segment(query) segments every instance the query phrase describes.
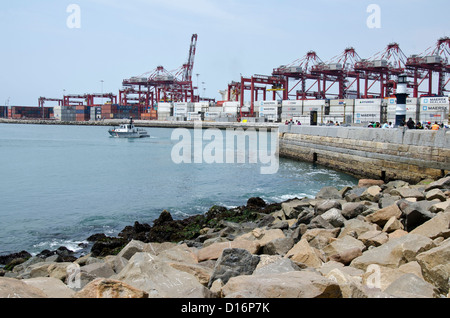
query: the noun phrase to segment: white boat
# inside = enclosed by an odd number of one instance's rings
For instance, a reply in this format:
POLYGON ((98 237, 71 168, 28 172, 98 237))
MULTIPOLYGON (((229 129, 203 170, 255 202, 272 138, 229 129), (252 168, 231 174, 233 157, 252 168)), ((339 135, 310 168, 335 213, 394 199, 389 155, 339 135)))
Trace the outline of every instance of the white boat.
POLYGON ((139 138, 150 137, 148 133, 145 129, 138 128, 137 129, 133 123, 133 119, 131 118, 129 123, 120 125, 119 128, 114 127, 108 131, 111 137, 120 138, 139 138))

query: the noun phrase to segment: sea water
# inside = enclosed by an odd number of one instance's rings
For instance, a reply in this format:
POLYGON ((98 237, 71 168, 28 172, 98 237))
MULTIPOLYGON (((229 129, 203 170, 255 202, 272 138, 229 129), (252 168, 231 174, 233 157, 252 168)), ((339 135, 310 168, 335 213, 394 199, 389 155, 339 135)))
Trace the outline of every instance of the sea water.
POLYGON ((269 203, 282 201, 296 197, 314 197, 323 186, 334 186, 338 188, 355 185, 357 180, 349 175, 309 163, 280 158, 278 171, 274 174, 261 174, 259 165, 247 162, 230 164, 185 163, 175 164, 171 153, 178 141, 172 138, 175 129, 163 128, 147 128, 151 138, 133 139, 110 138, 106 126, 31 125, 0 124, 0 255, 18 252, 22 250, 35 254, 45 249, 55 249, 63 245, 74 251, 82 250, 81 245, 91 234, 102 233, 115 236, 126 226, 137 222, 150 224, 166 209, 175 218, 183 218, 190 215, 205 213, 214 205, 229 207, 245 205, 249 197, 259 196, 269 203))

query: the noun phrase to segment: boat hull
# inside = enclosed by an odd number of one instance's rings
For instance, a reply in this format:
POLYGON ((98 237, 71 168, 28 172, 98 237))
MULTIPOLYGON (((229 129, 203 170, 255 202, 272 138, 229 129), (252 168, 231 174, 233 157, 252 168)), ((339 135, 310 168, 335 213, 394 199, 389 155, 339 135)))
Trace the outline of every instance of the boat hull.
POLYGON ((145 138, 150 136, 148 134, 144 134, 129 132, 121 132, 109 131, 110 136, 116 138, 145 138))

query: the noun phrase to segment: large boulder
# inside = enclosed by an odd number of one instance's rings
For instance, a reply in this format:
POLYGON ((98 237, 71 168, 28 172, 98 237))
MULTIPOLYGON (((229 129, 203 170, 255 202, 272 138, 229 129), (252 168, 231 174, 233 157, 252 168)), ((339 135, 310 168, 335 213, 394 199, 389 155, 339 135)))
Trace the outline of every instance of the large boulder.
POLYGON ((234 241, 242 240, 257 241, 259 244, 262 249, 266 244, 267 244, 272 241, 278 239, 282 239, 287 238, 281 229, 267 229, 256 228, 250 232, 242 235, 236 238, 235 239, 234 241))
POLYGON ((11 278, 0 277, 0 298, 48 298, 46 294, 42 290, 37 288, 22 281, 17 279, 11 278))
POLYGON ((328 278, 335 281, 339 286, 341 290, 343 298, 368 298, 367 294, 364 292, 364 288, 359 277, 357 277, 350 275, 344 271, 338 268, 334 268, 325 275, 328 278))
POLYGON ((321 215, 322 218, 333 226, 336 227, 342 227, 344 224, 346 220, 341 213, 340 209, 335 208, 331 208, 325 212, 321 215))
POLYGON ((402 188, 397 188, 391 191, 390 194, 393 195, 397 195, 403 198, 413 198, 417 200, 423 200, 425 197, 423 193, 422 192, 415 188, 401 187, 402 188))
POLYGON ((304 264, 309 267, 317 268, 321 266, 323 262, 319 255, 318 250, 310 246, 306 239, 302 238, 298 243, 293 246, 291 250, 286 253, 285 258, 288 258, 295 262, 304 264))
POLYGON ((162 260, 157 256, 143 252, 134 254, 122 271, 118 274, 110 278, 121 281, 148 293, 150 298, 205 298, 211 295, 208 289, 204 286, 200 284, 196 277, 186 272, 178 270, 169 265, 166 261, 162 260))
POLYGON ((391 239, 386 243, 380 246, 366 250, 363 254, 352 261, 350 265, 351 266, 364 270, 369 266, 373 264, 394 268, 411 261, 415 261, 416 257, 419 253, 427 251, 435 246, 434 242, 430 239, 421 235, 412 234, 408 234, 395 239, 391 239))
POLYGON ((26 279, 22 281, 30 286, 34 287, 41 290, 46 296, 48 298, 71 298, 74 296, 75 292, 59 279, 51 277, 39 277, 37 278, 26 279))
POLYGON ((199 263, 206 260, 215 260, 219 258, 222 254, 223 250, 230 248, 242 248, 248 250, 252 254, 257 254, 260 248, 260 245, 258 241, 240 240, 235 241, 214 243, 206 247, 202 248, 197 252, 197 258, 199 263))
POLYGON ((447 294, 449 291, 450 267, 450 239, 447 239, 438 246, 428 250, 422 253, 417 256, 417 260, 420 265, 422 269, 423 275, 426 280, 439 288, 440 292, 443 294, 447 294))
POLYGON ((405 220, 405 229, 409 232, 413 230, 417 227, 421 225, 434 217, 434 214, 428 210, 433 204, 433 202, 426 201, 416 202, 410 202, 403 200, 398 203, 402 212, 402 215, 405 220))
POLYGON ((431 284, 425 281, 417 276, 413 274, 404 274, 397 279, 393 282, 383 291, 388 294, 400 298, 436 298, 438 295, 436 288, 431 284))
POLYGON ((334 187, 324 187, 317 193, 316 198, 317 199, 342 199, 342 195, 340 191, 334 187))
POLYGON ((450 176, 447 176, 431 183, 426 186, 425 191, 429 191, 433 189, 450 189, 450 176))
POLYGON ((435 239, 439 237, 443 237, 445 239, 450 237, 450 212, 439 212, 436 216, 415 228, 410 232, 413 234, 419 234, 430 238, 435 239))
POLYGON ((358 240, 362 241, 366 247, 374 246, 376 247, 381 245, 385 243, 389 240, 388 235, 384 232, 376 230, 374 231, 368 231, 359 236, 358 235, 358 240))
POLYGON ((366 247, 363 242, 351 236, 347 235, 335 240, 323 248, 323 251, 328 258, 334 255, 340 255, 340 256, 348 254, 351 250, 351 255, 356 255, 358 254, 355 250, 365 251, 366 247))
POLYGON ((304 204, 301 200, 297 199, 293 199, 282 203, 281 206, 285 216, 285 218, 289 219, 296 218, 301 211, 304 204))
POLYGON ((335 208, 337 209, 341 209, 342 207, 341 203, 337 200, 332 200, 328 199, 330 200, 325 200, 321 202, 314 207, 314 212, 315 210, 316 215, 320 215, 331 209, 335 208))
POLYGON ((260 261, 257 266, 252 275, 261 275, 274 274, 286 272, 290 272, 294 271, 301 270, 300 267, 291 260, 286 258, 284 258, 278 255, 274 256, 262 255, 260 257, 260 261))
POLYGON ((209 288, 215 280, 220 279, 225 285, 231 277, 243 275, 251 275, 259 262, 259 256, 253 255, 246 250, 237 248, 223 250, 222 254, 217 261, 210 279, 209 284, 209 288))
POLYGON ((87 285, 80 291, 75 294, 74 298, 148 298, 148 293, 144 291, 138 289, 123 282, 109 279, 98 278, 87 285))
POLYGON ((367 210, 367 206, 364 204, 360 202, 347 202, 342 205, 342 209, 341 214, 347 219, 351 219, 356 217, 361 214, 366 210, 367 210))
POLYGON ((225 297, 232 298, 240 297, 249 298, 340 298, 342 295, 339 285, 334 281, 314 272, 306 270, 272 274, 256 275, 247 275, 234 277, 230 279, 226 285, 222 288, 222 292, 225 297))
POLYGON ((398 204, 393 204, 385 208, 380 209, 371 214, 370 214, 365 217, 366 221, 377 224, 381 227, 385 227, 384 226, 392 216, 394 216, 399 219, 401 217, 402 213, 402 212, 397 205, 398 204))

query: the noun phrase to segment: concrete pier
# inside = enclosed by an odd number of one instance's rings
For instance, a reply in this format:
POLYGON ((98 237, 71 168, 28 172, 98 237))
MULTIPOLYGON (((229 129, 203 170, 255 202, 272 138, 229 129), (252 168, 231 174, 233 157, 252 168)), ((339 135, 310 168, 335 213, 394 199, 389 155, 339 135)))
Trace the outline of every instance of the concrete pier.
MULTIPOLYGON (((0 119, 0 123, 18 124, 51 125, 68 125, 91 126, 117 126, 128 122, 128 120, 111 120, 89 121, 78 122, 74 121, 69 122, 65 122, 53 120, 29 119, 0 119)), ((279 123, 263 123, 249 122, 245 123, 229 122, 201 122, 202 128, 215 128, 220 129, 235 128, 253 128, 257 130, 263 128, 270 130, 279 128, 279 123)), ((161 128, 193 128, 200 124, 199 122, 187 121, 163 121, 133 120, 136 127, 161 128)))
POLYGON ((442 129, 438 131, 424 130, 410 130, 402 128, 390 129, 346 127, 308 126, 280 126, 280 156, 317 163, 331 168, 349 173, 358 177, 366 177, 387 180, 401 179, 410 182, 416 182, 428 178, 436 179, 444 176, 450 172, 450 130, 442 129))

